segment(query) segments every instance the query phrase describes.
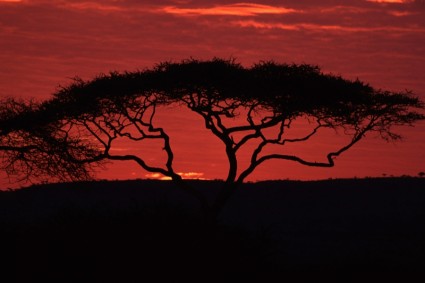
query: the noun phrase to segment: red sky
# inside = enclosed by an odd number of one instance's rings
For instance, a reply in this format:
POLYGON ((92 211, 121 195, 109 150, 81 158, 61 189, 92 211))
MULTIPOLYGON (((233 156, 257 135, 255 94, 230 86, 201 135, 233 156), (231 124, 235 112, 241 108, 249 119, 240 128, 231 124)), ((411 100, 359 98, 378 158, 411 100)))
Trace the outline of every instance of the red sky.
MULTIPOLYGON (((144 69, 162 61, 177 61, 187 58, 209 59, 215 56, 226 58, 236 57, 238 61, 247 66, 259 61, 272 59, 279 62, 318 64, 323 70, 352 79, 359 78, 375 87, 393 90, 412 90, 425 100, 425 0, 355 0, 255 1, 251 2, 163 0, 154 1, 118 0, 91 1, 73 0, 0 0, 0 96, 46 99, 58 86, 70 83, 70 78, 77 76, 87 80, 102 72, 144 69)), ((370 137, 338 159, 336 167, 329 169, 307 168, 286 162, 274 162, 263 165, 250 180, 267 179, 310 179, 391 175, 415 174, 425 170, 425 123, 420 123, 414 128, 400 129, 406 140, 396 144, 389 144, 370 137)), ((202 124, 176 110, 167 112, 161 121, 170 127, 175 147, 177 171, 202 173, 205 178, 225 178, 224 153, 220 144, 202 128, 202 124), (184 131, 190 133, 190 139, 178 125, 173 128, 171 122, 184 121, 184 131)), ((130 164, 115 164, 112 169, 98 176, 117 178, 144 178, 147 173, 130 164)), ((313 145, 307 148, 305 152, 318 151, 313 145)), ((0 187, 10 186, 2 180, 0 187)), ((332 144, 334 140, 327 139, 325 143, 332 144)))

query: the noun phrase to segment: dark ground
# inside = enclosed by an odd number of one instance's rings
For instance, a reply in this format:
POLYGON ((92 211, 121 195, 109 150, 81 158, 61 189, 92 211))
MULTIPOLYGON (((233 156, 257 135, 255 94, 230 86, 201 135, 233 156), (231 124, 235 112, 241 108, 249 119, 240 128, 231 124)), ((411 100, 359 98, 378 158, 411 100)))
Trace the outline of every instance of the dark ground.
MULTIPOLYGON (((16 191, 0 192, 0 239, 2 264, 0 268, 0 282, 314 282, 318 281, 353 282, 413 282, 411 278, 416 275, 416 282, 425 282, 425 178, 371 178, 306 182, 288 181, 270 181, 244 185, 229 202, 219 220, 219 224, 213 227, 204 224, 197 202, 174 187, 169 181, 108 181, 57 184, 34 186, 16 191)), ((213 199, 220 181, 190 181, 213 199)))

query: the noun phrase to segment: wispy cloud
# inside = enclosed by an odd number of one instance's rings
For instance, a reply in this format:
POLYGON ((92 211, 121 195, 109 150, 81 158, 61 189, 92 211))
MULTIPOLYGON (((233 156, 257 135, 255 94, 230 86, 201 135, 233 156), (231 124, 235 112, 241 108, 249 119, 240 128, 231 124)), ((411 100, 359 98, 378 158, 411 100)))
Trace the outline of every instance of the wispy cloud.
MULTIPOLYGON (((177 174, 181 176, 184 179, 196 179, 203 180, 206 178, 203 178, 204 174, 205 173, 193 172, 178 172, 177 174)), ((146 174, 145 177, 154 179, 165 180, 170 180, 171 178, 158 173, 148 173, 150 174, 146 174)))
POLYGON ((62 5, 66 7, 79 10, 94 10, 104 12, 121 12, 127 10, 125 7, 102 3, 94 2, 66 2, 62 5))
POLYGON ((378 31, 407 32, 425 32, 425 28, 413 27, 401 27, 391 26, 369 27, 363 27, 336 25, 310 24, 312 23, 283 24, 281 23, 271 23, 249 20, 245 20, 243 21, 233 21, 234 25, 242 27, 251 27, 259 29, 272 29, 291 30, 295 31, 304 30, 327 31, 344 32, 374 32, 378 31))
POLYGON ((233 21, 233 24, 237 26, 244 27, 251 27, 259 29, 273 29, 292 30, 298 30, 302 28, 301 25, 291 24, 272 23, 268 23, 250 20, 247 20, 243 21, 233 21))
POLYGON ((214 15, 237 16, 253 16, 263 14, 286 14, 300 12, 294 9, 282 7, 266 5, 249 3, 237 3, 235 4, 224 5, 205 8, 181 8, 174 6, 165 6, 159 10, 169 14, 184 15, 214 15))
POLYGON ((404 17, 418 14, 414 12, 404 11, 389 11, 388 14, 389 14, 396 17, 404 17))
POLYGON ((415 1, 413 0, 366 0, 367 2, 384 3, 391 3, 396 4, 411 3, 415 1))
POLYGON ((145 177, 154 179, 158 179, 167 178, 162 175, 163 174, 157 173, 148 173, 150 174, 146 174, 145 177))
POLYGON ((327 6, 319 8, 320 13, 324 13, 331 14, 340 13, 359 14, 363 14, 371 11, 371 9, 369 8, 364 7, 348 6, 343 5, 339 5, 337 6, 327 6))
POLYGON ((185 179, 203 179, 202 177, 204 174, 205 173, 191 172, 178 172, 180 173, 177 173, 185 179))

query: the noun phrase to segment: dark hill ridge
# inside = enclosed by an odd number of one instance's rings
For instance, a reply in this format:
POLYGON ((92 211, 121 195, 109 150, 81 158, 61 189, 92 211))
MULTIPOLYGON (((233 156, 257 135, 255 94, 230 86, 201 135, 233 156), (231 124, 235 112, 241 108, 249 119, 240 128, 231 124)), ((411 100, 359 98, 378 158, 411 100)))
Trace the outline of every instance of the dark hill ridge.
MULTIPOLYGON (((4 258, 11 258, 9 270, 16 270, 23 281, 30 282, 32 278, 62 282, 84 282, 85 274, 89 273, 93 282, 113 282, 113 277, 122 282, 139 282, 140 270, 148 273, 157 272, 166 279, 174 273, 176 278, 190 279, 184 271, 190 265, 196 270, 208 273, 212 267, 217 275, 229 272, 258 283, 267 274, 277 274, 284 277, 291 273, 307 274, 312 273, 329 274, 342 270, 346 274, 374 273, 392 278, 396 274, 419 273, 425 270, 425 178, 372 178, 367 179, 344 179, 317 181, 268 181, 244 184, 230 201, 220 217, 220 224, 214 231, 204 228, 198 212, 198 203, 189 196, 175 188, 171 182, 151 180, 117 181, 104 181, 37 185, 14 191, 0 192, 0 224, 2 228, 1 239, 5 247, 4 258), (58 264, 67 257, 79 263, 71 267, 58 264), (193 259, 183 264, 181 254, 193 259), (131 256, 139 257, 139 262, 130 261, 131 256), (42 269, 49 265, 49 272, 42 269), (125 272, 127 280, 122 280, 125 272), (27 270, 24 276, 21 270, 27 270), (74 280, 64 281, 68 277, 74 280)), ((191 184, 213 198, 221 181, 195 181, 191 184)), ((349 282, 348 277, 339 282, 349 282)))
MULTIPOLYGON (((257 210, 263 210, 261 206, 266 207, 268 211, 279 210, 298 209, 302 213, 307 213, 316 207, 321 207, 328 210, 333 207, 347 210, 352 209, 358 209, 357 213, 365 213, 364 209, 368 207, 374 210, 381 204, 387 206, 379 208, 382 212, 391 213, 399 209, 418 209, 424 203, 425 191, 425 178, 369 178, 365 179, 338 179, 314 181, 300 181, 278 180, 244 184, 230 201, 226 208, 226 212, 239 210, 242 206, 249 210, 254 209, 251 214, 256 214, 257 210)), ((106 208, 125 209, 137 206, 170 205, 195 209, 199 208, 197 201, 174 186, 171 181, 147 180, 130 180, 126 181, 97 181, 35 185, 12 191, 0 191, 0 207, 5 213, 0 214, 0 219, 20 217, 33 217, 54 212, 67 207, 106 208)), ((192 185, 200 190, 212 201, 222 181, 213 181, 188 180, 192 185)), ((231 216, 223 215, 223 220, 231 216)), ((246 214, 240 218, 247 219, 246 214)))

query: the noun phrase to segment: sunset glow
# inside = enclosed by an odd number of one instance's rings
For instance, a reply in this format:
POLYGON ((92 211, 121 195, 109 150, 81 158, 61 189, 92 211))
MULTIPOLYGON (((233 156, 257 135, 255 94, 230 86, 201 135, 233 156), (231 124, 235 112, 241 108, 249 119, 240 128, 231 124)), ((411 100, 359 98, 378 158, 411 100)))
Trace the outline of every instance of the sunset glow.
POLYGON ((414 15, 416 13, 404 11, 389 11, 391 12, 387 12, 390 14, 397 17, 402 17, 414 15))
POLYGON ((252 16, 260 14, 285 14, 297 12, 295 9, 291 9, 258 4, 248 3, 237 3, 229 5, 216 6, 209 8, 180 8, 172 6, 168 6, 163 8, 162 10, 167 13, 181 15, 215 15, 238 16, 252 16))
MULTIPOLYGON (((254 2, 232 1, 209 2, 205 1, 142 1, 120 0, 90 1, 0 0, 0 97, 14 97, 41 101, 48 98, 62 86, 68 86, 74 77, 90 80, 102 73, 143 70, 165 61, 177 62, 189 58, 204 60, 215 58, 233 58, 244 66, 249 66, 262 60, 300 64, 305 63, 320 66, 325 73, 337 74, 352 80, 359 79, 379 89, 394 91, 408 90, 425 100, 425 9, 421 1, 396 0, 322 1, 258 1, 254 2)), ((309 168, 288 162, 269 162, 259 167, 248 181, 271 179, 317 179, 393 175, 415 175, 425 170, 425 122, 415 126, 399 129, 405 140, 394 144, 384 142, 371 135, 337 160, 334 168, 309 168)), ((170 136, 175 155, 175 169, 183 178, 198 179, 222 179, 228 170, 222 143, 206 130, 204 121, 192 112, 172 107, 159 112, 157 125, 165 128, 170 136)), ((99 171, 98 177, 111 179, 150 178, 159 179, 163 177, 150 175, 135 164, 128 162, 107 164, 107 171, 99 171)), ((122 143, 113 148, 116 152, 137 152, 150 163, 164 165, 162 145, 139 145, 122 143)), ((332 132, 301 150, 306 154, 319 159, 326 157, 315 155, 319 150, 333 145, 344 134, 332 132)), ((7 178, 1 174, 0 189, 9 186, 7 178)), ((242 151, 241 158, 249 161, 248 153, 242 151)))
MULTIPOLYGON (((181 176, 182 176, 183 179, 190 179, 201 180, 205 180, 207 179, 203 178, 204 173, 190 172, 178 172, 177 174, 181 176)), ((158 173, 149 173, 151 174, 146 174, 145 177, 149 179, 167 180, 171 180, 171 178, 170 177, 166 177, 158 173)))
POLYGON ((112 5, 107 5, 99 3, 93 2, 79 2, 75 3, 65 3, 64 6, 70 8, 80 10, 91 10, 109 12, 120 12, 125 10, 124 8, 112 5))
MULTIPOLYGON (((300 24, 288 25, 277 23, 267 23, 249 20, 247 21, 235 21, 234 24, 241 27, 251 27, 261 29, 271 29, 294 30, 311 30, 333 32, 364 32, 368 33, 373 32, 387 31, 398 32, 416 32, 420 33, 425 32, 425 28, 411 27, 382 26, 380 27, 357 27, 353 26, 331 25, 320 25, 301 23, 300 24)), ((396 16, 400 16, 398 13, 396 16)))
POLYGON ((367 0, 368 2, 385 3, 399 3, 397 4, 410 3, 415 1, 413 0, 367 0))

